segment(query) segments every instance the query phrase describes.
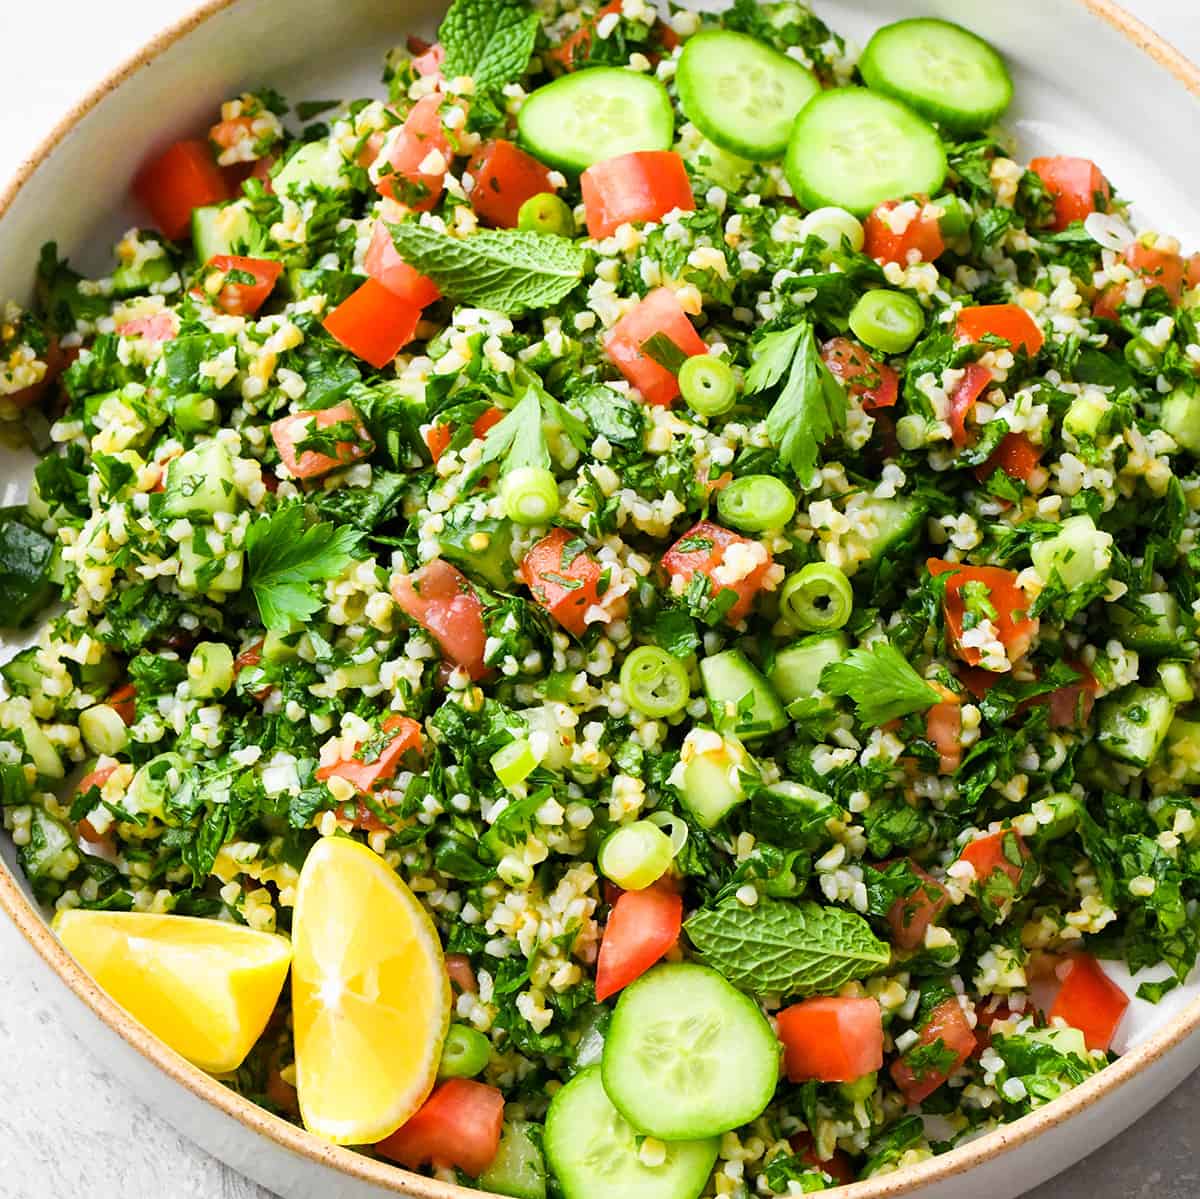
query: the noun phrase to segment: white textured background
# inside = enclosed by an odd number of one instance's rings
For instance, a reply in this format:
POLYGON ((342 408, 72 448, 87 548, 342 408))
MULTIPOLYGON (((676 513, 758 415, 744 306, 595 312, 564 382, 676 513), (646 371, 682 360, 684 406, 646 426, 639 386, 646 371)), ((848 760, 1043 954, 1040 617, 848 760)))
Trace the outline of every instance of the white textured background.
MULTIPOLYGON (((44 993, 53 983, 15 929, 0 917, 0 1199, 271 1199, 270 1195, 201 1152, 126 1092, 53 1017, 44 993)), ((3 80, 4 102, 0 112, 0 179, 8 176, 78 96, 151 36, 193 7, 191 0, 0 0, 0 45, 4 52, 3 80)), ((1198 1199, 1200 1195, 1200 1075, 1196 1075, 1162 1106, 1097 1155, 1027 1199, 1198 1199)), ((1125 0, 1127 7, 1200 62, 1200 0, 1125 0)))

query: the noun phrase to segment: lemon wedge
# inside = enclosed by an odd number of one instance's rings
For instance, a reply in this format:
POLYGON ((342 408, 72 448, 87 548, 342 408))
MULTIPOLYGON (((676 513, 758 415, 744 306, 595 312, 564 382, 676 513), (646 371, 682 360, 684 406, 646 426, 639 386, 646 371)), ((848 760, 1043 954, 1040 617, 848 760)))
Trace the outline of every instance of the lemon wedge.
POLYGON ((309 852, 299 878, 293 922, 294 958, 292 988, 298 1103, 307 1129, 339 1144, 372 1144, 391 1134, 419 1108, 433 1087, 450 1016, 451 993, 438 934, 427 912, 397 874, 372 850, 346 837, 327 837, 309 852))
POLYGON ((52 925, 63 943, 100 986, 152 1032, 182 1056, 212 1074, 236 1071, 264 1030, 280 995, 292 955, 289 942, 283 937, 224 922, 183 916, 75 909, 59 912, 52 925))

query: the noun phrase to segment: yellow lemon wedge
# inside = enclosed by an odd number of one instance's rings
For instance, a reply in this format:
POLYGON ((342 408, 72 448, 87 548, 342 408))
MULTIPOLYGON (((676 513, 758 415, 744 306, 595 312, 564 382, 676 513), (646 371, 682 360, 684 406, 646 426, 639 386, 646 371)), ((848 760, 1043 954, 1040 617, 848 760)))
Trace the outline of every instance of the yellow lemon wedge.
POLYGON ((52 925, 63 943, 94 979, 125 1009, 176 1052, 204 1070, 218 1074, 236 1070, 264 1031, 278 1000, 292 958, 291 946, 286 938, 226 922, 185 916, 75 909, 59 912, 52 925))
POLYGON ((418 1109, 433 1087, 450 1016, 451 994, 439 937, 430 917, 407 886, 383 860, 364 845, 343 837, 328 837, 312 848, 299 875, 293 921, 294 955, 292 989, 298 1101, 305 1126, 316 1134, 339 1144, 372 1144, 391 1134, 418 1109))

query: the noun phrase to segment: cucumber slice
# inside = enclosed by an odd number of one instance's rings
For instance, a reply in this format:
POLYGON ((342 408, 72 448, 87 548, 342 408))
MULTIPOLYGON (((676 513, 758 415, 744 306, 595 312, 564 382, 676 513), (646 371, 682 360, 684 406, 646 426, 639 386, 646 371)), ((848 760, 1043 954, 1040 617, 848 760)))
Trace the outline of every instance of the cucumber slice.
POLYGON ((472 517, 473 505, 458 505, 446 515, 444 527, 438 538, 442 556, 468 573, 479 578, 489 585, 503 591, 511 589, 514 565, 512 559, 513 523, 505 518, 488 517, 477 520, 472 517))
POLYGON ((767 674, 768 681, 785 705, 798 700, 812 697, 820 688, 820 677, 824 667, 842 658, 849 651, 846 637, 840 632, 811 635, 777 654, 767 674))
POLYGON ((1180 447, 1194 454, 1200 454, 1200 394, 1187 387, 1178 387, 1169 394, 1163 403, 1160 415, 1160 425, 1177 443, 1180 447))
POLYGON ((565 171, 577 173, 602 160, 632 152, 670 149, 674 135, 674 117, 670 99, 663 85, 651 77, 621 68, 595 67, 568 74, 534 91, 524 102, 518 118, 519 141, 539 159, 565 171))
POLYGON ((18 851, 19 860, 27 875, 33 880, 47 878, 64 881, 79 863, 79 857, 70 832, 65 825, 40 808, 35 807, 32 812, 32 818, 29 828, 29 840, 18 851))
POLYGON ((622 991, 605 1044, 602 1065, 604 1088, 617 1110, 639 1131, 669 1141, 716 1136, 756 1119, 771 1101, 778 1083, 780 1043, 757 1005, 710 967, 692 963, 658 965, 622 991))
POLYGON ((237 511, 239 496, 234 486, 233 465, 228 452, 219 441, 209 440, 187 451, 169 464, 162 511, 166 516, 205 519, 220 513, 232 514, 237 511))
POLYGON ((739 650, 727 650, 701 660, 699 669, 717 732, 732 734, 745 740, 758 739, 779 731, 788 725, 787 718, 779 699, 765 678, 739 650))
POLYGON ((1135 602, 1146 612, 1135 615, 1123 606, 1115 605, 1110 609, 1113 622, 1121 631, 1121 639, 1125 644, 1146 656, 1159 657, 1184 650, 1178 602, 1170 592, 1152 592, 1134 596, 1135 602))
POLYGON ((547 1190, 545 1169, 542 1152, 534 1134, 534 1125, 525 1120, 505 1121, 498 1150, 491 1164, 478 1180, 481 1189, 516 1199, 545 1199, 547 1190))
POLYGON ((872 499, 859 509, 859 514, 868 518, 866 523, 874 525, 874 533, 865 533, 863 537, 869 552, 868 564, 875 565, 894 547, 907 540, 921 528, 927 513, 927 508, 920 500, 904 497, 888 499, 872 499))
POLYGON ((862 88, 844 88, 824 92, 809 102, 795 119, 784 169, 798 199, 809 210, 831 205, 843 208, 863 218, 882 202, 916 194, 933 195, 942 187, 948 169, 943 145, 936 131, 921 117, 897 101, 862 88))
POLYGON ((0 667, 0 676, 13 694, 28 694, 32 691, 40 690, 45 675, 37 663, 39 650, 34 646, 20 652, 0 667))
POLYGON ((284 195, 312 187, 322 190, 339 191, 347 189, 350 183, 342 173, 343 159, 339 148, 326 138, 300 146, 273 177, 273 190, 278 195, 284 195))
POLYGON ((655 1167, 644 1164, 639 1155, 639 1138, 607 1097, 599 1066, 585 1068, 555 1094, 545 1119, 544 1140, 545 1153, 566 1199, 696 1199, 703 1192, 717 1158, 717 1139, 689 1140, 667 1145, 664 1161, 655 1167))
POLYGON ((678 63, 676 78, 680 104, 686 116, 717 146, 748 159, 761 161, 779 157, 786 148, 794 116, 822 89, 814 75, 797 62, 747 34, 724 30, 714 30, 696 34, 686 42, 678 63))
POLYGON ((940 123, 959 135, 985 130, 1005 111, 1013 97, 1013 83, 1002 58, 988 43, 956 24, 932 18, 919 18, 900 21, 877 30, 859 61, 860 72, 870 88, 905 102, 929 119, 940 123))
POLYGON ((1166 740, 1166 757, 1168 770, 1173 781, 1188 787, 1200 786, 1200 721, 1175 716, 1170 726, 1166 740))
POLYGON ((1172 723, 1175 705, 1161 689, 1134 685, 1126 688, 1104 702, 1099 713, 1097 739, 1102 748, 1112 756, 1137 767, 1146 767, 1155 759, 1172 723))
POLYGON ((1031 548, 1032 564, 1044 582, 1048 583, 1057 572, 1066 590, 1072 591, 1103 578, 1111 566, 1113 537, 1110 533, 1098 530, 1091 516, 1083 513, 1063 520, 1056 534, 1049 538, 1035 542, 1031 548))
POLYGON ((679 788, 683 802, 691 815, 707 830, 717 826, 727 813, 746 799, 741 779, 742 772, 757 773, 756 765, 736 738, 728 736, 722 737, 720 745, 705 749, 697 748, 706 730, 694 730, 685 743, 683 758, 685 763, 679 788))
POLYGON ((248 209, 236 203, 193 208, 191 222, 193 249, 198 263, 205 264, 218 255, 230 255, 250 238, 253 230, 253 222, 248 209))

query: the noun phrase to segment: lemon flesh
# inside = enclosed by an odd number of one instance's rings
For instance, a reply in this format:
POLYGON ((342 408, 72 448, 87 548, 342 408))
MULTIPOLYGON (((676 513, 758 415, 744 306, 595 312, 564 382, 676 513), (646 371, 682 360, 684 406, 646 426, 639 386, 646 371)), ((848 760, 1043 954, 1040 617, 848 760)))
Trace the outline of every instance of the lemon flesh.
POLYGON ((298 1103, 307 1129, 339 1144, 371 1144, 391 1134, 418 1109, 433 1087, 450 1016, 451 993, 438 934, 427 912, 397 874, 376 853, 346 837, 322 839, 309 853, 299 879, 293 922, 294 959, 292 988, 298 1103))
POLYGON ((78 910, 59 912, 53 926, 63 943, 102 988, 169 1047, 204 1070, 219 1074, 236 1070, 265 1029, 278 1000, 292 956, 289 942, 283 937, 224 922, 185 916, 78 910))

